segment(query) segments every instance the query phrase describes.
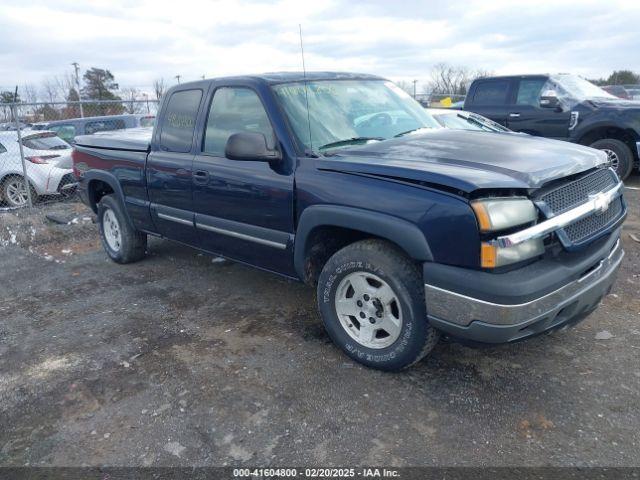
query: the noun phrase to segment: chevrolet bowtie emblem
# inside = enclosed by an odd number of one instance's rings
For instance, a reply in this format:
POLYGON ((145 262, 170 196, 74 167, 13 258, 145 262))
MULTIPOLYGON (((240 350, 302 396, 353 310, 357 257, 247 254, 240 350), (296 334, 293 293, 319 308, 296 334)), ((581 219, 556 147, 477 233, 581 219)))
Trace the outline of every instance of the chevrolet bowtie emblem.
POLYGON ((599 213, 604 213, 608 209, 612 199, 610 196, 604 193, 594 194, 589 196, 589 197, 593 204, 595 210, 599 213))

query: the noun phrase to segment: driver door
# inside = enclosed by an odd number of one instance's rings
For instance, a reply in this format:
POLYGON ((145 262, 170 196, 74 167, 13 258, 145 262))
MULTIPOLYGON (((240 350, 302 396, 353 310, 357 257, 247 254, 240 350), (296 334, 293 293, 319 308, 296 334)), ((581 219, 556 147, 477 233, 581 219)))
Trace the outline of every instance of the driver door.
POLYGON ((561 107, 557 109, 540 107, 540 100, 541 94, 548 80, 546 76, 537 78, 522 78, 517 83, 507 118, 507 127, 514 131, 527 133, 533 135, 567 141, 570 113, 561 107))
POLYGON ((264 134, 270 146, 275 146, 277 140, 268 115, 257 92, 249 87, 221 86, 214 90, 202 138, 202 143, 193 163, 193 197, 196 227, 201 247, 209 251, 280 273, 293 275, 293 172, 290 166, 292 161, 286 157, 276 164, 264 161, 231 160, 225 156, 225 146, 230 134, 242 132, 256 132, 264 134))

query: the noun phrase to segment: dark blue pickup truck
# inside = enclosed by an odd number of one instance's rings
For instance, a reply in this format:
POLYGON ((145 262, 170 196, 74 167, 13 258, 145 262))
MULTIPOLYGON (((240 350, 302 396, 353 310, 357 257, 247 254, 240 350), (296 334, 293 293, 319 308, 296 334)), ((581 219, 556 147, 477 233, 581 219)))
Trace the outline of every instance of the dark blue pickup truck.
POLYGON ((207 80, 174 86, 164 97, 154 129, 78 137, 73 156, 82 198, 97 214, 103 246, 111 259, 122 264, 143 259, 148 235, 160 236, 316 286, 318 308, 329 335, 352 359, 380 369, 399 370, 415 363, 430 351, 441 335, 481 343, 507 343, 574 324, 592 312, 611 288, 623 254, 619 239, 626 212, 620 180, 607 165, 606 153, 579 145, 509 133, 441 129, 422 107, 392 83, 376 76, 336 73, 281 73, 207 80))

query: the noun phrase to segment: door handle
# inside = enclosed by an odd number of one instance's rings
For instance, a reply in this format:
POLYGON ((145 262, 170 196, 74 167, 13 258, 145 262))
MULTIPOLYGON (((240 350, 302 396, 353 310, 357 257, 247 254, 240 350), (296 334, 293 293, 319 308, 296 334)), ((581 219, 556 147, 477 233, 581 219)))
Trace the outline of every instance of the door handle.
POLYGON ((207 183, 209 178, 209 174, 207 171, 201 170, 197 170, 193 172, 193 177, 195 182, 198 183, 207 183))
POLYGON ((509 114, 509 117, 512 118, 516 118, 520 117, 520 113, 514 112, 513 112, 509 114))

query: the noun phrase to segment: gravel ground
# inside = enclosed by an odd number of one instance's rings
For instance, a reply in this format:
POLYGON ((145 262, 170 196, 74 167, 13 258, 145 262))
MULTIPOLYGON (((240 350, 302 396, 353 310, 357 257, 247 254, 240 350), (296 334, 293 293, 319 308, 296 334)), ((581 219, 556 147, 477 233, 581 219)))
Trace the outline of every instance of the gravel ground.
MULTIPOLYGON (((400 375, 382 373, 354 364, 330 343, 315 312, 313 290, 259 271, 211 257, 167 241, 151 240, 149 257, 138 264, 123 266, 106 261, 88 211, 76 204, 54 206, 25 219, 8 211, 0 215, 0 466, 163 465, 356 466, 360 465, 533 466, 639 466, 640 441, 640 298, 640 243, 639 190, 626 190, 630 213, 623 235, 626 256, 614 291, 594 314, 573 329, 507 347, 475 349, 453 344, 439 344, 429 358, 400 375), (44 221, 43 211, 66 215, 70 225, 57 225, 44 221)), ((640 188, 638 176, 629 185, 640 188)))

